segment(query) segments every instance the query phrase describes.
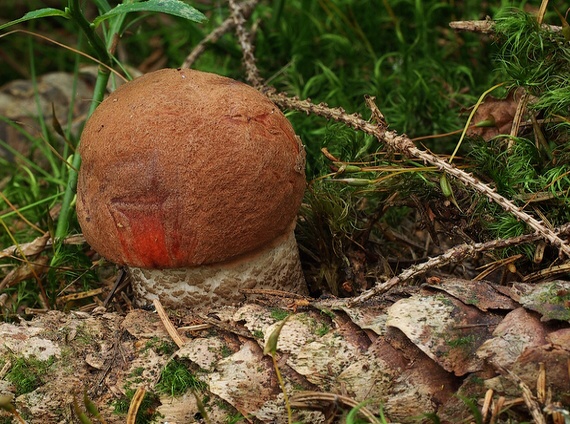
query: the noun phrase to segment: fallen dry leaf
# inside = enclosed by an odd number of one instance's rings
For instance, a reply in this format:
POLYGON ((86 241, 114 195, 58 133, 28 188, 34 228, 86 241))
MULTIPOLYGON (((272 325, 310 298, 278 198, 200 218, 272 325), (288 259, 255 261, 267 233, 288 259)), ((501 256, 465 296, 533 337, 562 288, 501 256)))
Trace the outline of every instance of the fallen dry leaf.
POLYGON ((412 342, 432 359, 446 370, 459 376, 482 369, 482 361, 475 354, 480 345, 487 339, 500 321, 501 317, 491 313, 483 313, 474 307, 466 305, 447 294, 442 293, 435 295, 416 294, 407 299, 400 300, 387 309, 388 319, 386 325, 400 329, 412 342))
POLYGON ((522 283, 517 283, 513 285, 512 290, 516 292, 519 299, 520 304, 526 308, 537 312, 542 316, 541 320, 546 322, 552 320, 570 321, 570 281, 565 281, 558 280, 534 284, 522 283))
POLYGON ((459 300, 465 304, 474 306, 484 312, 491 309, 502 310, 512 310, 519 306, 513 300, 497 291, 494 284, 486 281, 475 281, 456 278, 446 278, 440 280, 438 284, 429 283, 423 285, 436 290, 440 290, 445 292, 459 300))
POLYGON ((487 141, 500 134, 510 134, 511 129, 521 95, 523 94, 513 89, 504 99, 499 99, 492 96, 487 96, 482 104, 478 108, 472 120, 472 124, 476 125, 486 121, 490 124, 489 125, 469 128, 467 135, 471 137, 478 136, 487 141))
POLYGON ((17 245, 11 246, 0 251, 0 259, 11 257, 22 257, 22 254, 27 257, 36 255, 44 250, 48 241, 50 240, 50 233, 46 232, 45 234, 33 240, 32 242, 24 243, 17 245))
POLYGON ((526 348, 540 346, 545 344, 547 333, 544 327, 535 315, 530 313, 521 307, 516 309, 508 314, 496 328, 492 335, 493 337, 483 343, 477 352, 478 356, 498 367, 507 369, 513 365, 526 348))

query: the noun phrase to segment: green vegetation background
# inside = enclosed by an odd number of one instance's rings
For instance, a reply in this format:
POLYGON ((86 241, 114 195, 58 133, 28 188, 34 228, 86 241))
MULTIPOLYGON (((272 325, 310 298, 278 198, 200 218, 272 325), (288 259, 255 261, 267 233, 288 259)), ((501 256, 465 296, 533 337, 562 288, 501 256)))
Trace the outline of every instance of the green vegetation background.
MULTIPOLYGON (((303 99, 307 98, 369 117, 363 95, 373 95, 391 128, 412 138, 455 132, 464 127, 468 110, 483 92, 498 82, 508 82, 504 87, 520 86, 545 91, 524 69, 534 69, 533 56, 523 51, 513 56, 487 35, 455 32, 449 28, 449 21, 493 18, 509 9, 536 11, 539 2, 422 1, 418 0, 277 0, 260 2, 252 16, 255 52, 262 78, 278 90, 303 99)), ((314 277, 317 292, 324 287, 336 294, 354 241, 365 235, 372 216, 394 228, 409 223, 410 205, 403 203, 380 213, 380 205, 400 189, 400 195, 417 195, 422 201, 437 198, 441 204, 444 200, 437 173, 417 171, 396 179, 388 178, 390 184, 375 183, 373 189, 363 192, 342 184, 314 184, 308 196, 298 236, 309 262, 320 255, 314 277)), ((48 169, 39 167, 30 157, 20 157, 15 161, 0 156, 0 178, 3 197, 0 201, 0 244, 2 248, 32 240, 41 234, 28 225, 23 225, 6 200, 20 209, 27 220, 43 230, 52 230, 55 224, 48 213, 57 209, 67 182, 68 169, 47 145, 57 139, 50 116, 38 124, 44 136, 28 137, 31 144, 47 158, 48 169)), ((117 55, 122 64, 145 71, 181 65, 194 46, 229 16, 226 2, 203 1, 192 4, 210 19, 200 24, 165 15, 129 15, 119 40, 117 55)), ((464 145, 459 153, 472 155, 474 169, 488 173, 482 176, 510 197, 556 185, 556 193, 564 193, 570 186, 565 159, 561 167, 524 140, 514 155, 506 155, 501 144, 488 143, 482 148, 464 145), (511 167, 518 172, 505 175, 502 171, 511 167)), ((322 147, 343 161, 361 161, 394 167, 417 167, 421 165, 389 157, 376 140, 338 124, 289 110, 287 114, 306 146, 308 155, 307 174, 309 181, 331 173, 330 163, 321 153, 322 147)), ((15 33, 0 38, 0 51, 5 66, 0 67, 0 86, 16 79, 33 79, 48 72, 63 71, 77 74, 80 67, 94 64, 67 49, 23 33, 15 33)), ((45 285, 46 296, 52 307, 60 294, 98 287, 101 276, 83 246, 56 245, 52 249, 45 285)), ((242 55, 234 34, 230 32, 208 48, 193 67, 243 80, 242 55)), ((28 22, 21 27, 87 53, 93 53, 80 31, 71 22, 58 18, 47 18, 28 22)), ((478 212, 491 226, 478 225, 469 235, 490 231, 484 237, 516 235, 524 231, 523 225, 486 203, 478 212)), ((39 295, 36 281, 29 279, 4 290, 13 298, 10 309, 2 312, 7 319, 24 306, 37 307, 39 295)), ((14 20, 28 11, 47 6, 64 8, 64 1, 5 1, 0 6, 2 21, 14 20)), ((438 155, 449 155, 455 149, 459 134, 418 142, 438 155)), ((564 198, 549 207, 551 223, 558 224, 568 221, 564 198)), ((467 210, 475 197, 454 186, 460 211, 467 210)), ((63 129, 70 143, 61 154, 68 158, 80 135, 69 128, 63 129)), ((564 12, 565 1, 551 2, 547 22, 560 26, 554 7, 564 12)), ((518 37, 516 42, 529 47, 520 40, 529 27, 505 28, 518 37)), ((87 19, 93 19, 98 13, 91 2, 84 3, 87 19)), ((81 232, 73 215, 68 223, 68 234, 81 232)), ((356 176, 380 181, 383 173, 356 173, 356 176)), ((549 105, 557 104, 567 91, 551 96, 549 105)), ((564 151, 564 137, 549 148, 564 151)), ((6 273, 18 262, 3 260, 6 273)), ((546 67, 551 74, 566 62, 546 67)), ((566 102, 555 113, 564 113, 566 102)), ((505 91, 498 90, 492 94, 500 97, 505 91)))

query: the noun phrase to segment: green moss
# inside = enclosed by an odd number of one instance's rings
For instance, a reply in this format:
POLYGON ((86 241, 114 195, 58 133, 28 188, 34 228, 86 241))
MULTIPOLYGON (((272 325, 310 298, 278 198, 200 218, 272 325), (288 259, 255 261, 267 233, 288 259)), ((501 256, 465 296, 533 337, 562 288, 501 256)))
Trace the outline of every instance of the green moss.
POLYGON ((158 353, 162 355, 171 355, 177 350, 176 346, 173 342, 165 341, 157 337, 153 337, 153 338, 146 342, 145 347, 144 345, 143 352, 149 349, 153 349, 158 353))
POLYGON ((202 391, 207 388, 206 384, 198 379, 188 368, 183 362, 176 360, 171 360, 162 371, 161 376, 156 388, 159 392, 173 396, 179 396, 183 394, 189 389, 202 391))
POLYGON ((142 376, 142 375, 144 371, 144 367, 138 367, 134 369, 133 370, 129 376, 132 377, 138 377, 142 376))
POLYGON ((77 331, 75 336, 73 340, 81 344, 86 345, 90 345, 94 342, 97 342, 96 337, 87 330, 87 326, 84 324, 82 324, 77 327, 77 331))
POLYGON ((475 336, 473 335, 467 335, 469 336, 459 337, 450 340, 446 340, 446 344, 451 347, 455 348, 464 347, 471 345, 472 345, 475 340, 475 336))
POLYGON ((130 404, 131 399, 135 392, 129 393, 129 391, 127 391, 126 395, 118 399, 113 402, 113 407, 114 413, 119 414, 127 414, 130 404), (129 396, 130 393, 130 397, 129 396))
POLYGON ((331 329, 330 325, 329 325, 326 323, 320 323, 317 327, 315 331, 316 334, 321 337, 327 334, 331 329))
POLYGON ((271 310, 271 317, 276 320, 279 321, 280 321, 286 318, 289 314, 289 312, 285 310, 278 308, 274 308, 272 309, 271 310))
POLYGON ((16 396, 32 392, 33 391, 45 383, 46 374, 55 361, 55 359, 52 355, 47 361, 41 361, 34 358, 25 358, 21 357, 17 358, 12 358, 12 366, 5 379, 13 383, 16 388, 16 396))
POLYGON ((538 303, 535 310, 539 311, 541 314, 550 319, 555 319, 563 321, 570 320, 570 307, 568 306, 570 302, 570 292, 563 286, 554 281, 549 286, 545 286, 542 292, 538 295, 536 299, 538 303))
MULTIPOLYGON (((233 352, 228 346, 224 344, 221 349, 221 356, 225 358, 231 356, 233 352)), ((263 335, 262 336, 263 338, 263 335)))
POLYGON ((228 415, 226 418, 225 423, 228 424, 235 424, 243 420, 244 418, 244 416, 239 412, 234 413, 236 414, 228 415))
POLYGON ((332 310, 326 309, 321 309, 320 313, 329 317, 329 318, 334 320, 335 318, 335 314, 332 310))

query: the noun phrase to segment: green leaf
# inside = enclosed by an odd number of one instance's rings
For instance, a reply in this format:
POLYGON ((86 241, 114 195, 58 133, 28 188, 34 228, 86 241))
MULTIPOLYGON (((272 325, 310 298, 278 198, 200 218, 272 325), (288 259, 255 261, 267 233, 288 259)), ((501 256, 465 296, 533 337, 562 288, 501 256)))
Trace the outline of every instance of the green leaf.
POLYGON ((26 13, 23 17, 7 23, 0 25, 0 30, 4 29, 11 26, 27 21, 31 20, 45 17, 58 16, 69 18, 69 16, 67 12, 63 10, 52 8, 44 8, 40 9, 26 13))
POLYGON ((93 1, 97 7, 97 8, 101 14, 106 13, 112 9, 110 5, 107 0, 93 0, 93 1))
POLYGON ((291 315, 289 315, 282 320, 280 324, 276 327, 269 337, 265 345, 264 350, 264 355, 270 354, 272 356, 276 354, 277 350, 277 345, 278 339, 282 329, 287 321, 291 315))
POLYGON ((559 17, 561 21, 562 25, 562 33, 565 38, 566 41, 570 41, 570 26, 564 16, 555 8, 556 13, 559 17))
POLYGON ((184 18, 185 19, 196 22, 202 22, 207 20, 206 16, 193 7, 179 0, 148 0, 146 1, 137 3, 121 4, 115 7, 108 12, 94 19, 93 23, 96 27, 104 20, 119 14, 134 12, 157 12, 164 13, 184 18))

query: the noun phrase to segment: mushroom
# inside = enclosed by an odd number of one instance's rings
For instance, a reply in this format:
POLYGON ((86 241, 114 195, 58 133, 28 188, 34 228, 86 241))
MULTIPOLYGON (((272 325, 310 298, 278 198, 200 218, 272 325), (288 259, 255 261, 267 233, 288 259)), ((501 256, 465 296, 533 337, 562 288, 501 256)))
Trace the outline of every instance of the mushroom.
POLYGON ((303 146, 287 119, 270 100, 252 87, 222 76, 188 69, 163 69, 145 75, 121 86, 99 105, 85 126, 81 139, 80 152, 82 160, 77 189, 77 216, 87 242, 102 256, 112 262, 128 267, 137 303, 144 304, 158 298, 164 306, 174 308, 232 304, 244 299, 240 289, 262 288, 306 293, 294 232, 296 217, 303 195, 305 186, 303 146))

